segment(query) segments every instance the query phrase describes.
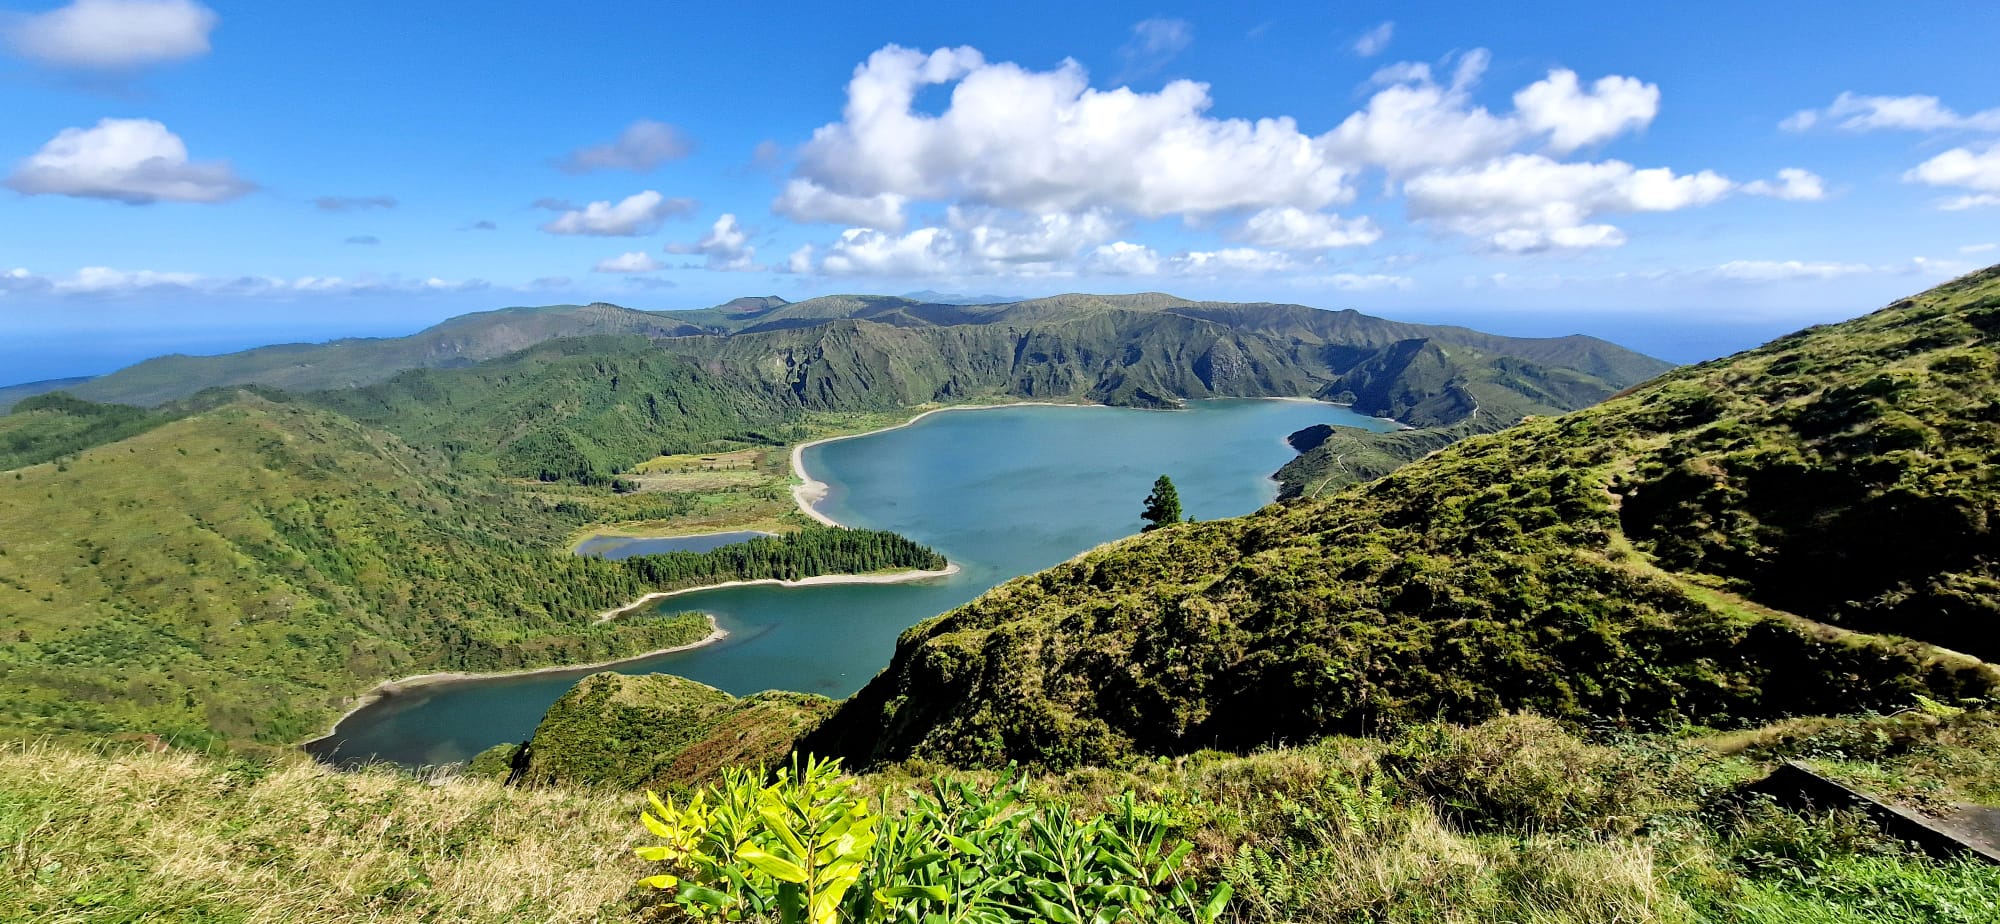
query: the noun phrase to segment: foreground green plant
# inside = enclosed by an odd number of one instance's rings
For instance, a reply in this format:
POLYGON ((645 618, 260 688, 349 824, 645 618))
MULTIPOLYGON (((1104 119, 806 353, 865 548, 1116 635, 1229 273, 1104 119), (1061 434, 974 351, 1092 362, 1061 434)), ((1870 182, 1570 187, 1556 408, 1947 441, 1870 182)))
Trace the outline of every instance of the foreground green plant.
POLYGON ((671 907, 693 920, 778 919, 785 922, 1054 922, 1215 922, 1230 900, 1230 886, 1222 884, 1202 902, 1183 872, 1192 844, 1170 840, 1166 819, 1128 794, 1113 800, 1114 812, 1077 818, 1061 806, 1029 800, 1024 780, 1009 776, 990 789, 939 778, 932 794, 910 793, 911 806, 892 818, 871 810, 835 762, 813 759, 764 784, 761 774, 732 770, 722 784, 697 791, 684 806, 648 793, 652 808, 640 819, 662 843, 636 848, 640 858, 666 864, 669 870, 641 881, 671 894, 671 907))

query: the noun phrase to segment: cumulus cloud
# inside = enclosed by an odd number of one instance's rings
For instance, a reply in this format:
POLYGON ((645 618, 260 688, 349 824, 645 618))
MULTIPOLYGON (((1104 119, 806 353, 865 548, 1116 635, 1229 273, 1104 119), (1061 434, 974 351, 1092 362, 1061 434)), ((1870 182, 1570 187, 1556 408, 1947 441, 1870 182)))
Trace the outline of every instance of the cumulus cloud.
POLYGON ((1111 239, 1119 232, 1117 226, 1101 211, 1078 213, 1055 213, 1027 216, 983 210, 954 207, 947 213, 947 224, 958 235, 969 257, 984 264, 995 266, 1056 262, 1068 259, 1083 249, 1111 239))
POLYGON ((1560 69, 1516 93, 1513 100, 1520 118, 1527 131, 1547 134, 1547 148, 1563 154, 1649 125, 1657 114, 1660 95, 1659 87, 1625 76, 1606 76, 1594 81, 1586 91, 1573 71, 1560 69))
POLYGON ((1937 96, 1915 95, 1895 97, 1862 95, 1844 91, 1826 108, 1800 110, 1781 122, 1780 127, 1789 131, 1805 131, 1824 124, 1849 132, 1884 130, 1930 131, 1953 130, 2000 131, 2000 107, 1963 116, 1943 104, 1937 96))
POLYGON ((679 128, 663 122, 641 119, 628 126, 614 142, 577 149, 556 162, 558 168, 567 173, 580 174, 603 170, 623 170, 635 172, 650 172, 664 163, 686 157, 694 148, 692 140, 679 128))
POLYGON ((1146 75, 1157 71, 1192 44, 1193 28, 1186 20, 1156 17, 1133 24, 1130 39, 1119 51, 1126 68, 1123 77, 1146 75))
POLYGON ((1394 65, 1377 72, 1375 82, 1384 85, 1359 112, 1351 113, 1320 142, 1340 161, 1355 167, 1376 166, 1398 175, 1429 167, 1466 164, 1499 155, 1522 140, 1525 134, 1517 119, 1496 115, 1470 101, 1470 90, 1483 73, 1489 56, 1481 49, 1462 55, 1448 84, 1436 81, 1428 64, 1394 65))
POLYGON ((1966 189, 1972 192, 1939 204, 1941 209, 1954 211, 1983 206, 2000 205, 2000 143, 1994 143, 1979 151, 1966 147, 1953 148, 1923 162, 1905 173, 1904 180, 1937 187, 1966 189))
POLYGON ((657 230, 668 218, 689 214, 699 206, 697 202, 684 198, 669 198, 654 190, 646 190, 614 203, 607 201, 595 201, 579 208, 569 203, 555 200, 538 200, 536 206, 562 212, 557 217, 542 225, 541 229, 549 233, 562 235, 617 236, 640 236, 657 230))
POLYGON ((834 192, 808 179, 790 180, 773 205, 773 212, 797 221, 845 224, 884 230, 900 230, 905 224, 904 208, 907 198, 893 193, 881 193, 865 196, 855 196, 834 192))
POLYGON ((363 211, 373 209, 393 209, 399 204, 396 198, 389 196, 368 196, 360 197, 322 196, 312 200, 316 208, 323 211, 339 212, 350 211, 363 211))
POLYGON ((1671 211, 1710 203, 1729 193, 1735 184, 1712 171, 1678 175, 1668 168, 1639 169, 1617 160, 1597 163, 1561 163, 1540 155, 1514 154, 1477 167, 1431 172, 1411 179, 1404 187, 1412 217, 1434 222, 1453 231, 1482 238, 1494 249, 1512 252, 1615 246, 1624 242, 1625 234, 1613 226, 1590 221, 1600 214, 1671 211))
POLYGON ((810 243, 799 247, 788 256, 784 269, 785 272, 797 274, 813 273, 815 248, 810 243))
POLYGON ((1127 241, 1116 241, 1095 248, 1088 256, 1084 263, 1086 269, 1094 274, 1146 276, 1158 274, 1161 270, 1161 256, 1150 247, 1127 241))
POLYGON ((1800 168, 1785 168, 1778 170, 1776 181, 1758 180, 1743 184, 1742 191, 1751 195, 1767 196, 1789 201, 1817 201, 1826 197, 1822 177, 1800 168))
POLYGON ((199 56, 210 51, 209 35, 219 19, 214 11, 192 0, 78 0, 45 13, 12 17, 0 23, 0 34, 16 55, 62 68, 123 69, 199 56))
POLYGON ((600 273, 618 273, 622 274, 654 272, 665 268, 665 265, 644 252, 628 252, 618 256, 602 260, 595 265, 594 271, 600 273))
POLYGON ((1393 36, 1394 28, 1394 21, 1385 21, 1363 34, 1355 40, 1352 46, 1354 53, 1362 57, 1373 57, 1387 48, 1393 36))
POLYGON ((1259 211, 1248 218, 1236 236, 1242 241, 1259 246, 1291 251, 1323 250, 1371 244, 1380 239, 1383 231, 1367 216, 1346 219, 1334 214, 1310 212, 1295 208, 1286 207, 1259 211))
POLYGON ((773 206, 779 213, 802 220, 844 220, 878 229, 900 228, 901 204, 911 200, 949 200, 1039 214, 1109 208, 1150 217, 1286 205, 1317 208, 1347 197, 1346 172, 1288 119, 1214 119, 1203 115, 1211 104, 1206 85, 1179 79, 1152 93, 1092 89, 1081 66, 1070 60, 1049 71, 1032 71, 1010 63, 989 63, 973 48, 942 49, 929 54, 890 45, 872 54, 851 79, 843 121, 820 127, 800 152, 797 177, 773 206), (952 84, 950 105, 938 116, 913 110, 914 99, 922 87, 952 84), (835 203, 856 214, 831 216, 835 203))
POLYGON ((760 271, 767 268, 755 262, 755 248, 748 243, 748 234, 740 225, 735 214, 723 213, 715 222, 708 233, 694 243, 669 244, 665 252, 676 254, 697 254, 705 256, 707 269, 722 271, 760 271))
POLYGON ((109 199, 135 205, 166 201, 214 203, 235 199, 256 188, 253 184, 237 176, 226 161, 192 162, 182 139, 155 120, 105 118, 92 128, 66 128, 34 154, 20 163, 4 184, 25 195, 55 194, 76 197, 109 199))

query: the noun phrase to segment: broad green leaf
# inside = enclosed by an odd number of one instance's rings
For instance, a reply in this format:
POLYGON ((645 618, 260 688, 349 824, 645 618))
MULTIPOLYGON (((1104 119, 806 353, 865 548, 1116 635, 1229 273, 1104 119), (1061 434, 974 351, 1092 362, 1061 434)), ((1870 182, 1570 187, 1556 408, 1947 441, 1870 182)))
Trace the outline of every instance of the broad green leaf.
POLYGON ((936 902, 945 902, 949 896, 948 890, 942 886, 932 885, 896 885, 877 890, 878 896, 887 899, 925 899, 936 902))
POLYGON ((755 847, 747 847, 738 853, 739 858, 751 864, 764 873, 782 882, 799 884, 808 881, 808 872, 798 864, 755 847))

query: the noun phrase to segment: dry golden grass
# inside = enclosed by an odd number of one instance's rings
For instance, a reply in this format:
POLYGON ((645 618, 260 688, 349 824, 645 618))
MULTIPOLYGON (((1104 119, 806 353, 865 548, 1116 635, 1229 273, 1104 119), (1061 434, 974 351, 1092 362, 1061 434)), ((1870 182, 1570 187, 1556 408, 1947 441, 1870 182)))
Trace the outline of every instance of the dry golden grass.
POLYGON ((622 918, 640 868, 628 849, 637 842, 636 803, 628 797, 558 790, 510 790, 490 782, 456 779, 417 780, 385 772, 339 773, 304 762, 281 767, 222 763, 193 755, 119 751, 97 754, 44 745, 0 746, 0 921, 111 921, 138 920, 275 922, 426 921, 591 921, 622 918))

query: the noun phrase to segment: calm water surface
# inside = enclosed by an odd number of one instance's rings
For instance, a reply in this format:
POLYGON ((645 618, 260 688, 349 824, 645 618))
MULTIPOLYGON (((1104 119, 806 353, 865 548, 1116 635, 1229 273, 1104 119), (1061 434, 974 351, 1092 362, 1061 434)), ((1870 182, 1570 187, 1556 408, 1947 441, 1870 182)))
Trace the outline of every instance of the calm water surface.
MULTIPOLYGON (((1220 400, 1196 402, 1178 413, 1095 407, 1014 407, 934 414, 909 427, 815 446, 803 455, 807 470, 832 488, 818 508, 843 524, 896 531, 938 549, 964 570, 949 579, 900 585, 753 586, 684 595, 660 602, 668 610, 711 612, 731 636, 716 645, 624 663, 614 669, 633 674, 665 672, 685 676, 739 695, 780 688, 841 697, 851 694, 888 663, 898 634, 927 617, 952 609, 1005 580, 1052 566, 1099 544, 1137 532, 1144 497, 1162 472, 1174 478, 1187 513, 1203 520, 1245 514, 1275 499, 1276 485, 1267 476, 1295 455, 1282 439, 1292 431, 1321 422, 1385 430, 1394 425, 1330 405, 1299 401, 1220 400)), ((590 669, 425 687, 384 699, 344 720, 332 736, 309 748, 322 757, 343 761, 377 759, 413 766, 461 761, 496 743, 525 740, 548 707, 590 669)))

